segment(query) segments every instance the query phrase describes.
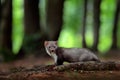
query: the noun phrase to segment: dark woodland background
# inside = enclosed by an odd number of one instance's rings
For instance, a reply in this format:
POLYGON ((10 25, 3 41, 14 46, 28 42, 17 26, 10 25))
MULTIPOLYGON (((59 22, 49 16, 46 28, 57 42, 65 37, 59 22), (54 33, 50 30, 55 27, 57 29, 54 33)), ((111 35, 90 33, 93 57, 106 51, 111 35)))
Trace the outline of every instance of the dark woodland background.
POLYGON ((107 54, 109 55, 108 51, 115 50, 119 50, 120 48, 120 0, 0 0, 0 31, 0 59, 4 61, 9 61, 24 57, 25 55, 34 54, 37 56, 44 55, 45 55, 44 42, 46 40, 58 40, 59 46, 66 47, 73 47, 88 48, 94 51, 98 52, 102 55, 107 54))

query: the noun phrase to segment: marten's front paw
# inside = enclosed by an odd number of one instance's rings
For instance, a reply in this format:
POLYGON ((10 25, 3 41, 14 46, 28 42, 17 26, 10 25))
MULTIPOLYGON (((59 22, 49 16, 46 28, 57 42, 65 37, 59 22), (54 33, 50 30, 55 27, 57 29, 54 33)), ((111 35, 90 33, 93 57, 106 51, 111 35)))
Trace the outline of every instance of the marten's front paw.
POLYGON ((56 66, 63 65, 63 63, 55 63, 54 65, 56 66))
POLYGON ((59 64, 55 63, 53 65, 57 66, 59 64))

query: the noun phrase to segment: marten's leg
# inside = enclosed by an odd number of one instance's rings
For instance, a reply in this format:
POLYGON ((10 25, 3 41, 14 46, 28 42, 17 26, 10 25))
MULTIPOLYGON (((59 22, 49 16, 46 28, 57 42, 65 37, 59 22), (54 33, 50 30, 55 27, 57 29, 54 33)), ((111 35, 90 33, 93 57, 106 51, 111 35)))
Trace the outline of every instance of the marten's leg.
POLYGON ((63 60, 57 59, 57 61, 56 65, 62 65, 63 64, 63 60))

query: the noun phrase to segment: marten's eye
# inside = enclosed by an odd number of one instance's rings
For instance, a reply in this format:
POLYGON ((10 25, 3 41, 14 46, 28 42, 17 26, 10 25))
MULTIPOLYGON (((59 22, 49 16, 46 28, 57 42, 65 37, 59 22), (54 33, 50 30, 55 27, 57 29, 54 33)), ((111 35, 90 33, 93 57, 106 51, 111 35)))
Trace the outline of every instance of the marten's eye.
POLYGON ((50 50, 50 45, 49 48, 50 50))

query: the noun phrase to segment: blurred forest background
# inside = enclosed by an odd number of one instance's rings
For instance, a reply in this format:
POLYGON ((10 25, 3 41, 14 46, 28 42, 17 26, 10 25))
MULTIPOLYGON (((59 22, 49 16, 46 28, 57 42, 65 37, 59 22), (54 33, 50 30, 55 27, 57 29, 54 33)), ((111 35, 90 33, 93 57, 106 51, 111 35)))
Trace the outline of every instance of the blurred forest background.
POLYGON ((1 59, 3 56, 4 61, 9 61, 14 60, 14 59, 23 57, 26 55, 32 54, 39 55, 44 55, 45 51, 44 46, 44 41, 47 40, 58 40, 59 46, 66 47, 73 47, 88 48, 94 51, 100 52, 100 54, 105 55, 108 51, 113 50, 119 50, 120 48, 120 0, 0 0, 0 31, 0 53, 1 59))

